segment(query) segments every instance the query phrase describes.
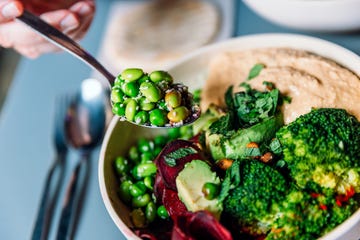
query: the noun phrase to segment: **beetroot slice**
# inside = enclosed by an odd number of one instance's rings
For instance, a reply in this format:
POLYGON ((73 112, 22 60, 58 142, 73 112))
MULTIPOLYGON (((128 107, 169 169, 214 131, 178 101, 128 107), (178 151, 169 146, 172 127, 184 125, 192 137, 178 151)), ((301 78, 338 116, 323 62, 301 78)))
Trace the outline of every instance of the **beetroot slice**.
POLYGON ((177 190, 176 188, 176 184, 175 180, 180 171, 183 169, 186 163, 196 159, 203 160, 205 159, 203 154, 197 145, 197 144, 190 141, 182 140, 174 140, 165 146, 161 153, 158 156, 155 161, 159 172, 164 182, 165 186, 173 190, 177 190), (168 160, 171 153, 182 151, 178 149, 186 149, 187 147, 191 153, 183 157, 177 158, 173 164, 169 164, 168 160))
POLYGON ((221 224, 213 215, 206 211, 200 211, 196 212, 187 212, 186 214, 177 216, 173 230, 172 235, 172 240, 198 239, 221 240, 232 240, 232 236, 230 232, 223 226, 221 224))
POLYGON ((167 210, 168 213, 171 218, 175 221, 175 220, 179 215, 183 215, 187 213, 188 211, 186 207, 183 202, 179 199, 178 194, 177 192, 173 190, 168 188, 164 188, 162 200, 163 204, 167 210))
POLYGON ((155 177, 154 188, 154 195, 157 201, 157 203, 162 204, 163 193, 165 188, 165 185, 163 180, 159 172, 157 172, 155 177))

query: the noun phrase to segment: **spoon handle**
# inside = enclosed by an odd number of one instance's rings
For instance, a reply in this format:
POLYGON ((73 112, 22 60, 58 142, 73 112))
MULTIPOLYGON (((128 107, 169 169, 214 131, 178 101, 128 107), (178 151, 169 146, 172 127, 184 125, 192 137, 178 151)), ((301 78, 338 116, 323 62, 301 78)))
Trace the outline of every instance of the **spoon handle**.
POLYGON ((82 201, 83 195, 86 189, 89 173, 89 169, 84 166, 88 164, 89 153, 84 153, 79 161, 76 166, 71 177, 69 184, 67 188, 66 195, 64 199, 64 204, 62 209, 57 232, 56 239, 61 240, 70 239, 74 232, 74 227, 76 224, 77 216, 80 212, 82 201), (79 188, 79 179, 82 179, 81 185, 79 188))
POLYGON ((107 79, 111 86, 113 85, 115 78, 111 73, 90 54, 86 51, 77 43, 73 40, 58 30, 41 19, 37 16, 33 14, 28 11, 24 10, 23 14, 17 18, 19 20, 26 24, 32 28, 38 33, 51 42, 66 51, 70 53, 81 60, 85 63, 99 72, 107 79))

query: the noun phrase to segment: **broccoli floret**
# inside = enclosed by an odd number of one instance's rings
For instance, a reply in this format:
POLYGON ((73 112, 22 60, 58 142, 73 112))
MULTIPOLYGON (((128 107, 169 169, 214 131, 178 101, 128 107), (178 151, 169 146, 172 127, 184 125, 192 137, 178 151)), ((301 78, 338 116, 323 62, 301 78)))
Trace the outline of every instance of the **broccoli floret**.
POLYGON ((301 116, 288 125, 281 128, 275 135, 280 142, 283 150, 283 158, 287 162, 291 175, 294 179, 297 185, 304 188, 309 181, 313 181, 323 187, 334 189, 340 194, 344 194, 351 188, 355 189, 355 192, 360 192, 360 124, 355 117, 349 114, 344 109, 325 108, 313 109, 310 113, 301 116))
POLYGON ((286 196, 286 198, 277 210, 277 217, 272 226, 270 233, 267 235, 266 240, 279 239, 291 239, 295 240, 299 239, 315 239, 325 234, 348 218, 357 208, 358 204, 354 198, 349 199, 344 205, 339 206, 335 198, 336 194, 334 191, 324 190, 324 194, 313 193, 306 191, 301 191, 294 188, 292 192, 286 196))
MULTIPOLYGON (((289 185, 287 181, 278 171, 267 165, 257 160, 251 159, 248 159, 239 161, 239 164, 233 164, 231 168, 227 170, 233 173, 226 176, 233 179, 231 188, 228 192, 223 204, 225 213, 234 218, 241 227, 248 230, 252 234, 263 234, 269 231, 271 225, 275 218, 275 213, 273 209, 277 204, 283 201, 289 188, 289 185)), ((225 180, 223 188, 229 189, 228 180, 225 180)))

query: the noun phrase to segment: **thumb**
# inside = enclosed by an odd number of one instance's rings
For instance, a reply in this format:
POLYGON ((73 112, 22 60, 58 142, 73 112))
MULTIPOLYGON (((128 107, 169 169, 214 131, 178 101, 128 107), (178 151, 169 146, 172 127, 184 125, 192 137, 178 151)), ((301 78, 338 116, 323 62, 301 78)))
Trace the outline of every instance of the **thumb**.
POLYGON ((23 10, 23 6, 21 2, 16 0, 10 0, 3 2, 1 0, 0 5, 0 23, 2 23, 10 21, 16 17, 22 14, 23 10))

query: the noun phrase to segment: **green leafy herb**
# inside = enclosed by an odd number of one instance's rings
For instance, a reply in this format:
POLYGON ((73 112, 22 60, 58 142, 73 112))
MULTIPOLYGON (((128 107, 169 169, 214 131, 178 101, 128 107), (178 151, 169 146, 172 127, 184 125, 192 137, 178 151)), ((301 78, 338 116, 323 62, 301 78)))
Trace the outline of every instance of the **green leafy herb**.
POLYGON ((220 119, 216 121, 211 124, 209 128, 211 134, 220 134, 227 135, 231 133, 231 129, 232 131, 234 129, 233 122, 233 118, 231 113, 227 113, 227 114, 219 118, 220 119))
POLYGON ((265 86, 267 90, 271 90, 275 89, 275 84, 271 82, 265 81, 263 81, 263 85, 265 86))
POLYGON ((218 201, 221 202, 227 197, 230 190, 238 186, 239 185, 241 180, 240 173, 239 168, 240 170, 240 161, 234 161, 231 166, 231 167, 226 170, 225 178, 224 179, 222 183, 220 193, 218 197, 218 201))
POLYGON ((168 166, 172 167, 176 166, 176 161, 181 158, 188 156, 188 155, 197 153, 197 152, 194 148, 190 147, 185 147, 187 148, 180 148, 175 151, 170 153, 165 156, 165 162, 166 162, 168 166))
POLYGON ((235 94, 234 99, 234 105, 236 110, 236 114, 241 126, 246 127, 253 125, 262 121, 265 119, 270 117, 274 115, 276 111, 278 103, 279 93, 278 89, 274 89, 269 92, 261 92, 256 90, 252 90, 245 92, 239 92, 235 94))
POLYGON ((280 154, 282 153, 282 149, 280 141, 276 138, 275 138, 270 142, 269 146, 270 150, 275 154, 280 154))
POLYGON ((233 92, 233 86, 231 85, 227 90, 225 93, 225 102, 227 106, 229 109, 233 109, 234 105, 233 96, 232 98, 233 92))
POLYGON ((263 68, 265 67, 265 65, 261 63, 257 63, 259 64, 255 64, 251 69, 247 78, 247 80, 250 80, 258 76, 263 68))
POLYGON ((251 148, 246 148, 245 151, 244 155, 247 157, 255 157, 260 156, 262 155, 260 149, 261 148, 255 147, 251 148))

